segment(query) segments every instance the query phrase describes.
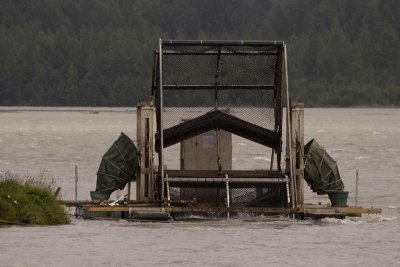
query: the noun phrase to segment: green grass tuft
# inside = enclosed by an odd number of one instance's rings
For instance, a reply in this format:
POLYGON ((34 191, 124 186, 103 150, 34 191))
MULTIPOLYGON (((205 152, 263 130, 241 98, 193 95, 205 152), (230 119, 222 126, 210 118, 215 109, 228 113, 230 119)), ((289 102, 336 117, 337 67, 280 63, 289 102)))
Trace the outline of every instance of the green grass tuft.
POLYGON ((70 223, 69 215, 65 212, 64 208, 60 206, 57 200, 54 196, 54 192, 52 184, 43 180, 43 176, 38 179, 33 177, 24 177, 23 179, 11 173, 8 172, 3 175, 0 175, 0 224, 18 224, 41 225, 49 225, 66 224, 70 223))

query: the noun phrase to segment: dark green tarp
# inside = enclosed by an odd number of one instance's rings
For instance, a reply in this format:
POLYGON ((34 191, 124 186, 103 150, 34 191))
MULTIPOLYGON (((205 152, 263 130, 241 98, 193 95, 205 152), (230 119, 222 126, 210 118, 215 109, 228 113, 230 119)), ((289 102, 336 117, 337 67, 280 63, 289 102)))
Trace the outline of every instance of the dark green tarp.
POLYGON ((111 193, 118 189, 123 189, 128 182, 136 179, 136 172, 138 165, 138 157, 137 150, 132 140, 122 132, 118 138, 103 156, 97 174, 96 190, 90 192, 92 200, 109 200, 111 193))
POLYGON ((304 154, 305 152, 305 179, 313 191, 322 194, 327 193, 327 191, 343 191, 344 185, 340 177, 340 176, 336 161, 334 160, 318 142, 313 139, 306 144, 304 154))

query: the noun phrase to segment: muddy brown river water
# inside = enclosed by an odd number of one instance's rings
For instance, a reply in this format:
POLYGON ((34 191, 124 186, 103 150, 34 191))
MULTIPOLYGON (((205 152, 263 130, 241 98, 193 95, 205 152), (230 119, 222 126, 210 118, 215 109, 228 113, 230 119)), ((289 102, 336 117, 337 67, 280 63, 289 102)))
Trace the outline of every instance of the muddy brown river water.
MULTIPOLYGON (((331 219, 298 221, 283 217, 261 218, 240 217, 227 220, 193 220, 182 222, 154 223, 141 223, 122 221, 87 221, 73 218, 71 225, 43 227, 0 227, 0 266, 322 266, 400 266, 400 109, 333 109, 305 109, 305 140, 316 138, 337 161, 346 189, 350 191, 349 204, 354 204, 355 170, 359 169, 359 205, 369 207, 383 207, 383 214, 365 216, 361 218, 331 219)), ((54 179, 57 185, 62 187, 63 199, 72 199, 74 195, 74 166, 79 165, 79 199, 88 199, 90 190, 94 189, 96 179, 95 175, 102 155, 122 131, 135 140, 136 134, 136 110, 126 108, 98 109, 98 114, 89 113, 90 108, 39 111, 35 109, 28 111, 18 108, 0 108, 0 174, 9 171, 23 176, 28 174, 54 179)), ((270 154, 260 147, 234 135, 233 168, 255 168, 268 165, 270 154)), ((175 157, 179 151, 177 145, 167 150, 167 167, 176 168, 180 161, 175 157)), ((326 196, 318 196, 306 189, 306 202, 330 202, 326 196)))

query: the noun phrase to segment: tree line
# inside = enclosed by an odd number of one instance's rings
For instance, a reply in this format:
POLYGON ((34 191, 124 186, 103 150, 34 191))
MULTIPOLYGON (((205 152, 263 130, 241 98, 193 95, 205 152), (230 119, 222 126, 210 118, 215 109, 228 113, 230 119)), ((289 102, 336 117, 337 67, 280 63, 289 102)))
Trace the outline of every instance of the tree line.
POLYGON ((141 0, 76 0, 72 1, 54 0, 1 0, 0 5, 0 105, 97 106, 135 106, 137 102, 146 98, 151 89, 152 54, 158 43, 158 38, 179 39, 249 39, 284 40, 288 46, 289 86, 294 100, 304 102, 309 106, 400 106, 400 2, 396 0, 366 0, 362 1, 334 0, 223 0, 219 1, 207 0, 141 0))

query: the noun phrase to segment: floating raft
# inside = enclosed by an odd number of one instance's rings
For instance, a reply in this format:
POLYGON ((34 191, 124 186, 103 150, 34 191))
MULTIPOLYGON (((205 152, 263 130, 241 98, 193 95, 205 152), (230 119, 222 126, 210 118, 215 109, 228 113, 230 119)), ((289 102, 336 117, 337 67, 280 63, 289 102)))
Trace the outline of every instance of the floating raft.
POLYGON ((321 205, 309 204, 296 209, 290 208, 252 207, 205 207, 186 207, 170 206, 160 207, 150 203, 133 203, 129 204, 112 206, 108 205, 101 205, 84 201, 61 201, 61 204, 71 207, 75 206, 77 210, 77 215, 87 219, 123 219, 144 221, 153 220, 167 220, 179 214, 205 214, 209 213, 220 214, 228 214, 232 215, 245 213, 259 215, 295 215, 295 217, 300 219, 309 218, 317 219, 329 217, 337 218, 341 219, 347 217, 362 217, 363 214, 379 214, 383 211, 379 208, 347 207, 335 207, 328 205, 321 205))

